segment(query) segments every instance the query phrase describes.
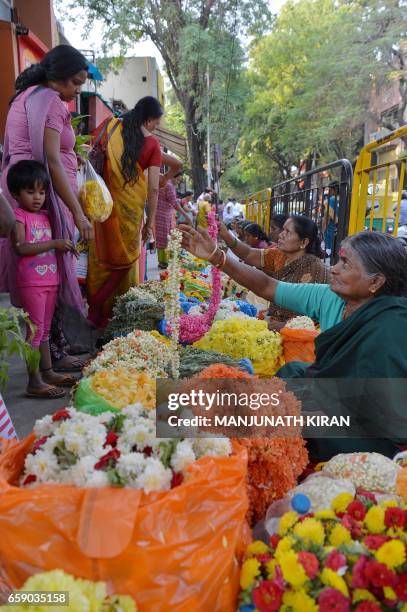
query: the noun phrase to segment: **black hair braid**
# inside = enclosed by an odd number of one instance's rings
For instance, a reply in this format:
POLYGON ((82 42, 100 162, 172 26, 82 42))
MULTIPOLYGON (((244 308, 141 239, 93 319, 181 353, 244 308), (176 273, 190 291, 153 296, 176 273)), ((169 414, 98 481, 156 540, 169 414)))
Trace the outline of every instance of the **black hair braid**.
POLYGON ((150 95, 139 100, 135 107, 123 116, 122 123, 123 152, 121 158, 122 173, 125 179, 124 186, 129 183, 134 184, 139 178, 137 166, 145 140, 145 137, 142 130, 142 126, 150 119, 156 119, 162 116, 163 110, 158 100, 150 95))

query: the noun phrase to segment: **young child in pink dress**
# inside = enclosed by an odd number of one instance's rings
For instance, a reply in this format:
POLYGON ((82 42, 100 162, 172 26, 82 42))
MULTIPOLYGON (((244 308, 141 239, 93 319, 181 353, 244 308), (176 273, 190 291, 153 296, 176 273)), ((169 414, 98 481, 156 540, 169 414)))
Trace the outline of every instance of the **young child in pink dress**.
POLYGON ((64 391, 58 387, 72 384, 71 377, 57 374, 52 370, 49 342, 49 333, 58 295, 59 279, 58 265, 55 251, 68 252, 76 252, 73 243, 65 239, 54 240, 47 212, 43 208, 49 183, 49 179, 46 169, 41 163, 30 160, 22 160, 10 167, 7 177, 7 185, 10 193, 18 203, 18 207, 15 211, 16 223, 13 239, 14 247, 17 257, 16 284, 22 307, 28 314, 35 327, 33 334, 27 329, 27 339, 34 348, 38 348, 41 356, 39 369, 29 371, 29 380, 27 390, 27 396, 55 399, 65 395, 64 391))

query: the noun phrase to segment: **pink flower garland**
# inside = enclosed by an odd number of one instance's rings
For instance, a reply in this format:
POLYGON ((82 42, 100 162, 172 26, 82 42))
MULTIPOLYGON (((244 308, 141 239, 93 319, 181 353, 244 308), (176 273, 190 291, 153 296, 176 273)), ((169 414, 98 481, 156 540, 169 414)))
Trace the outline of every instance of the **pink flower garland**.
MULTIPOLYGON (((222 287, 221 274, 220 270, 212 266, 211 268, 212 284, 212 292, 207 311, 203 315, 193 316, 185 313, 180 316, 180 327, 179 342, 190 344, 197 341, 205 335, 210 328, 214 318, 218 310, 222 295, 222 287)), ((211 211, 208 215, 208 232, 211 238, 216 241, 218 230, 218 226, 216 221, 215 212, 211 211)))

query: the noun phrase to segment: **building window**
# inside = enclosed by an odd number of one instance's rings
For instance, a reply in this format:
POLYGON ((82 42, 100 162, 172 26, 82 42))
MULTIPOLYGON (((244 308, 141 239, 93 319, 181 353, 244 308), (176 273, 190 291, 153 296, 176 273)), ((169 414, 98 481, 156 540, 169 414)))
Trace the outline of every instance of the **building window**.
POLYGON ((147 77, 145 76, 143 76, 142 79, 143 82, 146 82, 147 81, 147 77))

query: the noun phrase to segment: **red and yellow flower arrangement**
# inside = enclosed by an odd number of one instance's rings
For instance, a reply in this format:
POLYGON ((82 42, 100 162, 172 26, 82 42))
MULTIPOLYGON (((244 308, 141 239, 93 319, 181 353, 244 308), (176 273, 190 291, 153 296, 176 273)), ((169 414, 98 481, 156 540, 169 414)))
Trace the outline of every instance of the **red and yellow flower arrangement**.
POLYGON ((407 570, 406 555, 407 533, 407 505, 395 501, 377 502, 372 494, 361 491, 354 497, 347 493, 340 494, 333 502, 331 508, 302 516, 294 512, 285 513, 280 520, 278 533, 272 535, 269 545, 257 540, 249 545, 241 571, 240 612, 248 612, 255 609, 259 612, 287 611, 316 612, 379 612, 383 610, 407 610, 407 570))

